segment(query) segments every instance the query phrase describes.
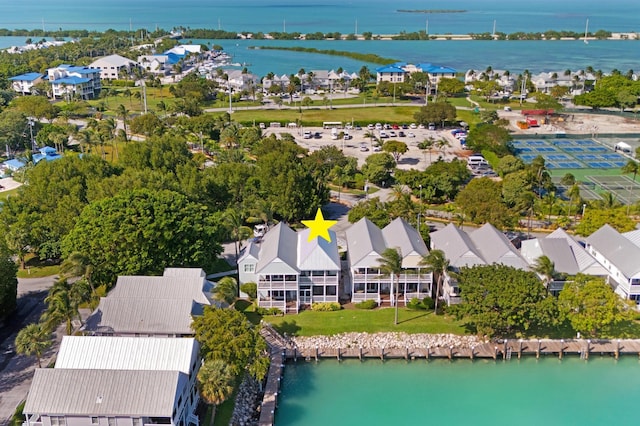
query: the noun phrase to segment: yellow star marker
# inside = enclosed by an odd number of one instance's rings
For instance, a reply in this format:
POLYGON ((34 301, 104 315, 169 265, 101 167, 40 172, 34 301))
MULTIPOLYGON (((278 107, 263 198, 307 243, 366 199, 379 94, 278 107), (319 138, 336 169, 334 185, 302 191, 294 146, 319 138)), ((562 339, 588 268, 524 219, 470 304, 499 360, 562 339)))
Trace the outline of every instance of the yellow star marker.
POLYGON ((325 220, 319 207, 314 220, 302 220, 302 223, 310 229, 308 240, 310 242, 317 237, 323 237, 326 241, 331 242, 331 240, 329 232, 329 228, 336 224, 338 222, 334 220, 325 220))

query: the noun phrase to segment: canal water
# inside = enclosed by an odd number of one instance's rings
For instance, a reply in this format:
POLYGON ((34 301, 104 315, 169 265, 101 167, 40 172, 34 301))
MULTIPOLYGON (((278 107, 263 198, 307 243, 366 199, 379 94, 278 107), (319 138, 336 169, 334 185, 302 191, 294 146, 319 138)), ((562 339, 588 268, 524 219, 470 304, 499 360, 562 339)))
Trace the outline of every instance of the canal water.
POLYGON ((369 360, 362 362, 356 360, 289 363, 286 367, 276 417, 276 426, 303 425, 307 426, 376 425, 546 425, 637 425, 640 421, 639 415, 635 408, 640 396, 640 361, 635 357, 624 357, 617 361, 612 358, 592 356, 589 361, 567 356, 563 361, 551 357, 504 361, 482 360, 419 360, 410 362, 369 360))

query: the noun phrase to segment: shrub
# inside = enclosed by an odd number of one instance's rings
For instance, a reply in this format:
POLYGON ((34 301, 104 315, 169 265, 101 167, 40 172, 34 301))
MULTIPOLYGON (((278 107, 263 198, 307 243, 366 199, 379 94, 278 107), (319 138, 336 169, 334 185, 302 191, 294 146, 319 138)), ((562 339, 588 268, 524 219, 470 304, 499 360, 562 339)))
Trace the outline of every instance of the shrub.
POLYGON ((355 308, 360 309, 373 309, 377 307, 377 302, 374 300, 367 300, 354 304, 355 308))
POLYGON ((249 282, 242 284, 240 287, 241 292, 246 293, 251 300, 258 298, 257 297, 257 284, 253 282, 249 282))
POLYGON ((406 307, 412 310, 424 310, 425 306, 421 300, 417 298, 413 298, 407 303, 406 307))
POLYGON ((341 305, 339 303, 335 302, 327 302, 323 303, 316 303, 312 304, 311 309, 312 311, 321 312, 326 312, 337 311, 341 309, 341 305))
POLYGON ((265 316, 279 315, 282 314, 281 310, 277 308, 268 308, 260 307, 256 306, 255 311, 258 315, 265 316))
POLYGON ((434 309, 435 305, 435 301, 430 297, 425 297, 422 301, 422 303, 426 310, 427 309, 434 309))

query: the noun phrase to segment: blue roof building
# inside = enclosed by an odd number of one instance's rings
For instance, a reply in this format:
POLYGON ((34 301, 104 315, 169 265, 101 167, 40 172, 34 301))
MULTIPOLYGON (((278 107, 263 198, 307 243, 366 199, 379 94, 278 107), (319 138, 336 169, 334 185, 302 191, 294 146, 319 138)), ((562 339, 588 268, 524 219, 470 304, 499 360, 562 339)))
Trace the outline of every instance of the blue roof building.
POLYGON ((8 78, 11 82, 13 90, 19 93, 26 94, 31 94, 31 88, 36 84, 43 80, 43 74, 35 72, 23 74, 16 76, 8 78))
POLYGON ((401 67, 396 64, 376 68, 377 78, 377 83, 384 82, 401 83, 405 81, 405 77, 409 73, 401 67))
POLYGON ((53 161, 62 158, 62 155, 58 154, 55 148, 47 146, 39 149, 40 153, 36 154, 33 154, 33 160, 34 164, 38 164, 41 160, 49 161, 53 161))
POLYGON ((47 76, 51 84, 53 97, 59 99, 63 98, 78 97, 82 99, 91 99, 97 96, 101 90, 100 73, 100 69, 93 69, 86 67, 82 67, 65 64, 47 70, 47 76))
POLYGON ((14 172, 24 167, 25 167, 26 163, 23 161, 19 159, 13 159, 5 161, 1 164, 4 168, 14 172))

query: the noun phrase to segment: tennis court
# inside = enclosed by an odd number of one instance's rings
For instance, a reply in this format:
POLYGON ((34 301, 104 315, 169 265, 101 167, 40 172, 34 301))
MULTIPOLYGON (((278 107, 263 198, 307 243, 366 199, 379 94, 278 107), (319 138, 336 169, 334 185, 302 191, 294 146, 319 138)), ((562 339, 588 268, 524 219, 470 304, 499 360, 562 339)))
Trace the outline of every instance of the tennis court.
POLYGON ((592 140, 585 139, 581 140, 561 139, 541 140, 531 139, 529 140, 516 140, 512 142, 516 155, 527 163, 532 162, 536 157, 540 156, 544 158, 548 169, 613 169, 623 167, 627 161, 624 156, 615 152, 611 149, 592 140))
MULTIPOLYGON (((596 191, 596 184, 591 181, 586 182, 577 182, 579 186, 581 198, 588 201, 595 200, 601 200, 602 198, 596 191)), ((562 178, 561 176, 553 176, 552 179, 553 182, 556 187, 557 194, 565 200, 569 200, 568 192, 570 188, 567 186, 561 184, 560 182, 562 178)))
POLYGON ((588 179, 592 181, 595 186, 595 190, 599 190, 613 193, 619 201, 625 204, 632 204, 640 201, 640 182, 634 181, 630 176, 588 176, 588 179))

